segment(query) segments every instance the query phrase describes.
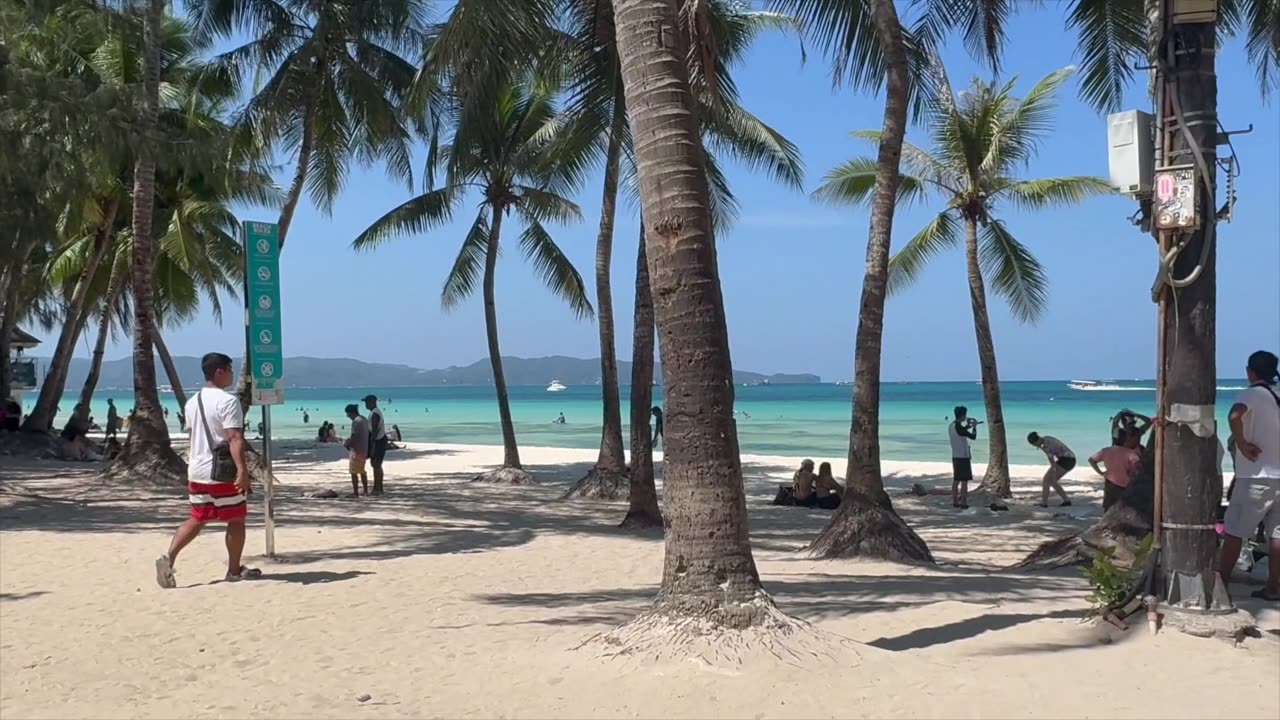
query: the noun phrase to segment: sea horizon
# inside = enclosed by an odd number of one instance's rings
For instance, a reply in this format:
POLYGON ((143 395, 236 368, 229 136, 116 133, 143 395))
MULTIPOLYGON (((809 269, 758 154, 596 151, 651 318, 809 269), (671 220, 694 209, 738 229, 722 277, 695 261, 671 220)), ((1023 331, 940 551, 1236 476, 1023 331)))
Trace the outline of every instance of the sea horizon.
MULTIPOLYGON (((342 436, 348 424, 342 408, 368 394, 378 395, 388 426, 398 425, 405 441, 478 445, 501 445, 501 435, 493 386, 387 387, 362 386, 286 389, 285 404, 272 408, 272 435, 279 439, 314 439, 322 421, 333 422, 342 436)), ((1044 456, 1024 440, 1031 431, 1059 437, 1082 458, 1109 443, 1109 420, 1123 407, 1148 415, 1154 412, 1154 380, 1120 380, 1117 387, 1091 390, 1073 389, 1067 380, 1001 382, 1011 463, 1042 464, 1044 456)), ((844 383, 743 385, 735 388, 735 408, 741 453, 792 457, 843 457, 847 454, 853 387, 844 383)), ((946 428, 956 405, 968 406, 970 416, 986 419, 980 382, 901 381, 882 383, 881 452, 883 459, 903 461, 947 461, 950 454, 946 428)), ((518 442, 532 446, 590 448, 599 446, 602 423, 602 404, 598 385, 578 385, 553 393, 540 386, 525 385, 508 388, 518 442), (566 418, 565 424, 552 423, 562 412, 566 418)), ((107 398, 115 397, 121 416, 132 406, 132 388, 102 388, 95 392, 90 412, 99 424, 105 422, 107 398)), ((1224 424, 1229 398, 1247 384, 1241 379, 1219 379, 1218 392, 1227 395, 1218 405, 1218 421, 1224 424)), ((160 400, 169 411, 170 432, 179 432, 174 394, 164 390, 160 400)), ((56 423, 59 428, 78 399, 78 393, 64 393, 56 423)), ((629 444, 628 385, 622 387, 623 444, 629 444)), ((973 449, 976 460, 986 458, 987 425, 982 425, 973 449)), ((262 412, 251 408, 247 424, 253 437, 262 412)), ((35 401, 34 391, 22 399, 27 410, 35 401)), ((661 403, 662 387, 654 386, 654 403, 661 403)))

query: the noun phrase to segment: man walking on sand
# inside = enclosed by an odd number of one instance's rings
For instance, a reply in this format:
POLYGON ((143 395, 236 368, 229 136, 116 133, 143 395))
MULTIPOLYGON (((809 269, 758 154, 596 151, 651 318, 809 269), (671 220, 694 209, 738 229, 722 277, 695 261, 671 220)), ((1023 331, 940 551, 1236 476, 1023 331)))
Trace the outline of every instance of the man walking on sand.
POLYGON ((355 404, 348 404, 345 409, 346 416, 351 420, 350 437, 345 441, 344 446, 349 452, 349 468, 353 490, 350 497, 355 498, 360 497, 360 485, 363 485, 363 492, 364 496, 369 496, 369 485, 365 467, 370 451, 371 432, 368 420, 359 414, 359 407, 355 404))
POLYGON ((368 420, 371 439, 369 450, 369 456, 374 478, 372 495, 378 496, 383 494, 383 465, 389 442, 387 434, 387 428, 382 412, 377 404, 378 398, 371 394, 362 399, 370 413, 368 420))
POLYGON ((170 589, 177 587, 174 569, 180 551, 198 536, 208 522, 226 522, 225 543, 228 555, 226 581, 261 578, 260 570, 245 567, 241 562, 245 541, 245 523, 250 486, 242 414, 238 399, 224 390, 235 381, 230 357, 220 353, 209 353, 202 358, 201 367, 207 383, 186 404, 185 415, 192 419, 189 436, 188 481, 190 516, 177 530, 166 553, 156 560, 156 579, 161 588, 170 589))
POLYGON ((1234 441, 1236 474, 1233 491, 1224 519, 1224 537, 1219 564, 1219 573, 1224 583, 1229 583, 1234 565, 1240 553, 1244 537, 1252 535, 1261 521, 1269 544, 1269 573, 1265 587, 1253 593, 1252 597, 1280 602, 1280 393, 1275 385, 1280 379, 1280 362, 1275 354, 1259 350, 1248 358, 1247 373, 1250 386, 1239 394, 1229 413, 1231 437, 1234 441))
POLYGON ((1041 507, 1047 508, 1050 489, 1054 490, 1062 499, 1061 507, 1070 506, 1072 503, 1059 482, 1076 464, 1076 459, 1073 451, 1057 438, 1050 436, 1041 436, 1035 432, 1028 434, 1028 442, 1045 453, 1051 464, 1043 479, 1041 507))
POLYGON ((117 438, 120 425, 120 419, 118 411, 114 403, 114 399, 108 399, 108 407, 104 437, 117 438))

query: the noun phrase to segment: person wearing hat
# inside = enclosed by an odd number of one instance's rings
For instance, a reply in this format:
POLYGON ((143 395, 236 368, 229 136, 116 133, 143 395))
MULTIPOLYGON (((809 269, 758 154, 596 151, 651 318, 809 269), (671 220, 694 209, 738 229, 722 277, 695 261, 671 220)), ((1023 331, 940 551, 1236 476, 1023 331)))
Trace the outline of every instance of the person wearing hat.
POLYGON ((389 442, 387 432, 387 427, 382 413, 377 404, 378 398, 371 394, 363 398, 366 409, 370 411, 369 424, 371 438, 369 459, 373 470, 373 488, 372 495, 383 495, 383 463, 389 442))
POLYGON ((359 497, 361 483, 365 495, 369 495, 369 485, 365 467, 370 451, 370 444, 371 434, 368 420, 359 414, 359 408, 355 403, 345 406, 345 414, 351 421, 350 437, 344 443, 344 447, 349 451, 349 468, 353 490, 350 497, 354 498, 359 497))
POLYGON ((1244 537, 1251 536, 1261 521, 1269 544, 1269 575, 1265 587, 1253 593, 1253 597, 1280 602, 1280 394, 1275 386, 1280 379, 1280 361, 1274 353, 1258 351, 1249 356, 1246 368, 1250 386, 1239 394, 1229 413, 1230 436, 1234 442, 1236 475, 1229 505, 1224 517, 1224 537, 1219 565, 1219 573, 1224 583, 1229 583, 1232 570, 1240 553, 1244 537))

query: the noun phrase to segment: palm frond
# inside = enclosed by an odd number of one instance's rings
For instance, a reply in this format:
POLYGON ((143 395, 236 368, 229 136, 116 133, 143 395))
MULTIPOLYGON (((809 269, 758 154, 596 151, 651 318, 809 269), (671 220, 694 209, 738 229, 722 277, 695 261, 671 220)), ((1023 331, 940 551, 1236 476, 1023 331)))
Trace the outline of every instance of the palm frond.
POLYGON ((1280 0, 1238 0, 1244 4, 1244 25, 1247 56, 1254 66, 1262 97, 1266 98, 1280 86, 1280 0))
POLYGON ((1050 131, 1053 112, 1056 108, 1056 92, 1075 71, 1075 66, 1069 66, 1048 74, 1034 85, 1024 98, 1010 110, 1005 109, 1011 102, 1012 81, 985 103, 991 116, 981 124, 988 134, 984 141, 986 152, 980 166, 984 174, 1006 172, 1027 162, 1045 135, 1050 131))
POLYGON ((1039 319, 1047 307, 1048 279, 1044 268, 1027 247, 1014 238, 1002 221, 994 220, 983 227, 979 253, 982 271, 995 293, 1006 300, 1014 317, 1024 323, 1033 323, 1039 319))
POLYGON ((581 210, 575 203, 557 194, 540 189, 517 184, 514 189, 519 198, 516 207, 521 214, 542 223, 552 222, 564 224, 581 221, 583 217, 581 210))
MULTIPOLYGON (((870 202, 876 180, 876 162, 873 158, 862 157, 847 161, 829 171, 824 177, 824 182, 812 195, 816 200, 843 205, 865 205, 870 202)), ((917 177, 907 174, 901 174, 897 196, 899 204, 908 205, 924 196, 926 190, 924 181, 917 177)))
POLYGON ((441 295, 442 309, 451 310, 473 295, 482 276, 490 237, 487 217, 488 207, 482 206, 465 239, 444 284, 441 295))
POLYGON ((1069 176, 1064 177, 1019 181, 1013 181, 1000 190, 1007 195, 1014 204, 1022 208, 1032 210, 1078 204, 1087 198, 1116 193, 1107 180, 1092 176, 1069 176))
POLYGON ((453 185, 414 197, 396 207, 375 221, 352 242, 352 247, 357 250, 369 250, 396 235, 424 233, 448 223, 451 219, 461 193, 453 185))
POLYGON ((901 292, 914 283, 929 260, 941 251, 956 245, 959 240, 959 227, 957 218, 949 211, 944 211, 938 215, 890 258, 888 269, 888 291, 891 295, 901 292))
POLYGON ((535 221, 528 223, 520 238, 521 251, 551 292, 565 300, 578 318, 589 318, 595 315, 584 282, 576 269, 556 244, 542 224, 535 221))
POLYGON ((765 170, 772 179, 798 190, 803 185, 804 166, 797 146, 791 141, 737 103, 722 102, 704 105, 700 113, 704 132, 712 148, 737 160, 752 170, 765 170))
POLYGON ((1119 109, 1125 87, 1134 77, 1134 58, 1145 56, 1147 23, 1143 0, 1075 0, 1066 20, 1068 28, 1076 30, 1079 36, 1079 56, 1083 69, 1080 92, 1087 102, 1099 111, 1111 112, 1119 109))

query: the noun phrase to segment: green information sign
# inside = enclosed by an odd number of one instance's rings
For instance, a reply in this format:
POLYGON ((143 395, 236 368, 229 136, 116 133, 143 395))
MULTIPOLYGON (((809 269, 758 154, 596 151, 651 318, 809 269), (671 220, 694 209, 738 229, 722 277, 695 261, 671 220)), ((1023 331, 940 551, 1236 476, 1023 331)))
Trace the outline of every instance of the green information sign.
POLYGON ((243 226, 246 263, 245 297, 250 369, 252 376, 252 405, 278 405, 284 403, 284 368, 281 333, 278 226, 274 223, 244 221, 243 226))

